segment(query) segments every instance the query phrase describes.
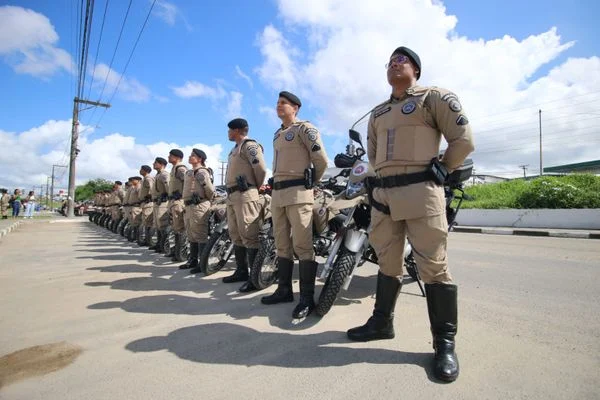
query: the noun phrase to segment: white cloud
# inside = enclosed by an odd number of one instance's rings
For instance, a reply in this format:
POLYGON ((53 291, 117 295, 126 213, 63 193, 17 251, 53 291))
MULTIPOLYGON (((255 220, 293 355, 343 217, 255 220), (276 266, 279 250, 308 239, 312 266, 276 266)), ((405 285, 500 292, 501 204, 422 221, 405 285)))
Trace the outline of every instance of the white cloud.
POLYGON ((242 112, 242 104, 243 94, 239 92, 231 91, 229 97, 229 101, 227 107, 227 112, 226 116, 232 119, 236 117, 240 117, 242 112))
POLYGON ((94 85, 97 89, 101 90, 106 81, 106 86, 104 90, 104 95, 111 95, 118 86, 117 95, 126 100, 137 102, 143 102, 148 101, 151 97, 151 91, 137 80, 134 78, 130 78, 123 76, 105 64, 102 63, 97 65, 95 70, 93 71, 94 81, 94 85))
POLYGON ((50 21, 47 17, 30 9, 14 6, 1 6, 0 11, 0 56, 18 73, 28 74, 39 77, 48 77, 61 70, 71 73, 75 70, 72 58, 66 51, 56 46, 59 40, 59 36, 50 21))
POLYGON ((218 82, 217 86, 209 86, 197 81, 186 81, 184 85, 177 87, 170 87, 176 96, 187 99, 194 98, 205 98, 211 100, 216 111, 223 112, 222 110, 226 110, 223 114, 223 118, 230 118, 239 117, 242 113, 242 106, 243 94, 237 91, 231 91, 227 92, 221 85, 226 82, 218 82))
POLYGON ((251 88, 253 88, 254 87, 252 79, 246 74, 243 72, 241 68, 237 65, 235 66, 237 75, 246 81, 250 87, 251 88))
MULTIPOLYGON (((161 142, 149 144, 139 144, 134 137, 118 133, 113 133, 99 138, 89 139, 93 129, 81 125, 81 134, 78 145, 80 151, 77 161, 77 184, 85 183, 88 179, 103 178, 111 180, 122 179, 138 174, 141 165, 146 164, 150 165, 156 156, 161 156, 166 158, 170 149, 175 148, 181 149, 187 157, 194 147, 199 148, 207 153, 207 164, 215 170, 219 167, 218 161, 223 150, 222 144, 208 145, 200 143, 173 143, 161 142)), ((0 130, 0 145, 3 150, 0 154, 0 168, 3 172, 0 182, 0 186, 11 188, 29 188, 35 185, 46 185, 46 177, 51 174, 53 164, 68 163, 68 152, 70 140, 71 120, 56 121, 51 119, 42 125, 20 133, 8 132, 0 130), (14 157, 18 154, 18 162, 14 157)), ((56 169, 58 178, 55 184, 57 188, 66 188, 68 179, 68 169, 56 169)))
POLYGON ((180 20, 188 31, 192 31, 192 28, 183 14, 179 8, 175 4, 168 2, 164 0, 160 0, 155 3, 155 6, 152 11, 152 14, 156 16, 162 20, 166 23, 171 26, 175 26, 176 22, 180 20))
POLYGON ((226 96, 226 92, 219 86, 214 88, 203 84, 199 82, 195 81, 186 81, 184 85, 179 87, 171 87, 175 95, 184 98, 204 97, 215 100, 224 98, 226 96))
POLYGON ((280 119, 278 118, 275 106, 260 106, 259 109, 260 114, 267 116, 267 118, 270 124, 274 127, 279 127, 281 123, 280 119))
MULTIPOLYGON (((600 158, 597 135, 595 145, 587 144, 600 124, 600 118, 594 119, 593 109, 600 96, 600 65, 598 57, 571 59, 555 67, 546 76, 538 77, 541 67, 554 61, 576 43, 562 41, 555 27, 543 32, 532 32, 528 38, 517 40, 508 34, 492 40, 473 39, 463 36, 455 30, 459 18, 448 14, 441 1, 381 0, 376 7, 359 0, 304 1, 278 0, 279 14, 284 23, 281 31, 270 25, 265 27, 257 43, 263 56, 263 62, 256 70, 264 85, 273 89, 289 88, 297 91, 306 105, 316 110, 318 126, 326 133, 344 132, 365 112, 388 97, 391 90, 386 79, 384 66, 393 50, 400 45, 408 46, 419 54, 423 63, 421 85, 437 85, 457 92, 474 128, 477 151, 473 154, 479 171, 509 171, 519 174, 518 165, 529 163, 534 170, 538 164, 537 147, 537 104, 542 108, 548 137, 544 141, 544 162, 546 166, 600 158), (570 135, 582 135, 582 140, 568 140, 570 135), (586 97, 576 97, 586 93, 597 93, 586 97), (397 23, 396 15, 402 15, 401 23, 397 23), (427 29, 423 29, 422 21, 427 21, 427 29)), ((365 125, 358 125, 365 134, 365 125)))

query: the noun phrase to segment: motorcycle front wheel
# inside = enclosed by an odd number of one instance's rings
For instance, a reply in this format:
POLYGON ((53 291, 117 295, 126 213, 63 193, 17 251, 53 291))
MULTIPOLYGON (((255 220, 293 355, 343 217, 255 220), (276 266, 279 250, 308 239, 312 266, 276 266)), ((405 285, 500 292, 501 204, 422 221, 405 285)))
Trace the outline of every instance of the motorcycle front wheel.
POLYGON ((315 311, 321 317, 327 314, 330 310, 343 286, 346 279, 351 273, 355 263, 356 257, 356 253, 354 253, 342 246, 339 251, 339 254, 335 261, 331 271, 321 291, 315 311))
POLYGON ((232 252, 233 244, 231 240, 227 228, 221 232, 213 232, 202 253, 199 261, 200 267, 206 276, 216 273, 225 266, 232 252))
POLYGON ((253 285, 259 289, 263 289, 269 287, 276 281, 278 276, 277 259, 275 244, 274 238, 268 236, 261 239, 260 247, 254 262, 250 269, 250 279, 253 285))

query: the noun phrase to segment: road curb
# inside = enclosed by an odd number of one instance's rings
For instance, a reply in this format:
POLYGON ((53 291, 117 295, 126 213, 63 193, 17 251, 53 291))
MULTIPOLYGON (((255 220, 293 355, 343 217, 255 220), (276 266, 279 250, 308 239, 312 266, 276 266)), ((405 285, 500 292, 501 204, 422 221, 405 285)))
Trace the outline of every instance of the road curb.
POLYGON ((10 232, 14 230, 21 225, 24 221, 17 221, 7 227, 0 230, 0 237, 2 237, 6 235, 10 232))
POLYGON ((454 232, 487 234, 504 235, 517 235, 524 236, 547 237, 569 238, 588 239, 600 239, 600 233, 585 232, 565 231, 542 230, 536 229, 530 229, 526 230, 522 229, 498 228, 483 228, 463 226, 455 226, 453 229, 454 232))

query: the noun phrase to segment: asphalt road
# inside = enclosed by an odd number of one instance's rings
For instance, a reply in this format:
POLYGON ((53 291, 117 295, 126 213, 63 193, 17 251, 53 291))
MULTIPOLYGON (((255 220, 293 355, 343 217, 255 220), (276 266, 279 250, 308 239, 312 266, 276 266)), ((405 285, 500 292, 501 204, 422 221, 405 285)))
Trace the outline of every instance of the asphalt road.
POLYGON ((449 252, 451 270, 459 286, 459 331, 457 347, 462 373, 454 384, 439 384, 430 377, 431 342, 425 301, 414 282, 405 284, 396 309, 396 339, 368 343, 352 343, 346 339, 344 330, 364 322, 373 308, 376 266, 362 266, 348 291, 323 320, 312 316, 298 324, 291 324, 292 304, 263 306, 259 298, 275 288, 243 296, 235 292, 238 284, 223 284, 220 280, 229 270, 201 279, 178 270, 174 264, 84 220, 68 223, 29 222, 0 240, 0 399, 355 399, 600 399, 600 242, 596 240, 485 235, 456 233, 450 235, 449 252))

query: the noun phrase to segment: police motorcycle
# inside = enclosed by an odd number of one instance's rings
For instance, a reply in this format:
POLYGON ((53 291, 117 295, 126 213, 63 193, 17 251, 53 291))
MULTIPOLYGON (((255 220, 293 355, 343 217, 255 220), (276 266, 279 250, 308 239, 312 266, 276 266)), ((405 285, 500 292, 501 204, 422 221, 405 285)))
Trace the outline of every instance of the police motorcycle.
MULTIPOLYGON (((376 177, 374 173, 367 162, 361 159, 365 154, 360 133, 351 129, 349 133, 351 141, 345 154, 338 154, 335 158, 335 165, 341 167, 352 165, 352 171, 345 192, 340 196, 355 204, 345 213, 346 217, 338 234, 330 255, 325 263, 320 275, 320 279, 326 279, 320 294, 318 304, 315 310, 318 315, 323 316, 331 309, 340 291, 348 289, 353 275, 357 267, 361 266, 367 261, 377 264, 378 260, 375 252, 368 242, 372 199, 366 184, 369 178, 376 177), (361 146, 355 149, 352 141, 356 142, 361 146)), ((473 165, 472 160, 468 159, 451 174, 440 178, 444 185, 446 201, 446 212, 449 230, 456 224, 455 219, 463 200, 467 198, 462 187, 462 182, 466 181, 471 176, 473 165), (452 208, 452 203, 455 199, 459 201, 456 206, 452 208), (457 197, 455 191, 460 193, 457 197)), ((424 297, 425 293, 422 285, 410 242, 406 240, 404 250, 404 265, 409 276, 418 283, 421 292, 424 297)))
MULTIPOLYGON (((222 188, 225 194, 211 209, 212 214, 209 220, 211 224, 210 235, 209 240, 202 253, 199 260, 199 265, 203 270, 204 274, 207 276, 219 271, 226 265, 233 253, 234 246, 229 234, 226 207, 227 192, 225 187, 222 188)), ((259 202, 261 210, 260 220, 264 222, 265 216, 265 212, 270 209, 270 189, 262 186, 259 189, 259 202)), ((241 184, 243 188, 243 182, 238 182, 238 186, 241 184)))
MULTIPOLYGON (((341 208, 335 196, 345 188, 344 183, 350 173, 349 168, 343 168, 336 174, 329 169, 325 173, 331 177, 314 186, 315 202, 313 208, 313 245, 315 256, 327 257, 335 238, 337 228, 340 220, 336 217, 341 208)), ((273 284, 277 279, 277 259, 270 205, 264 210, 263 223, 259 234, 260 240, 260 246, 254 262, 250 269, 250 280, 257 289, 263 289, 273 284)), ((309 181, 309 177, 304 177, 309 181)), ((312 183, 307 184, 312 187, 312 183)))

